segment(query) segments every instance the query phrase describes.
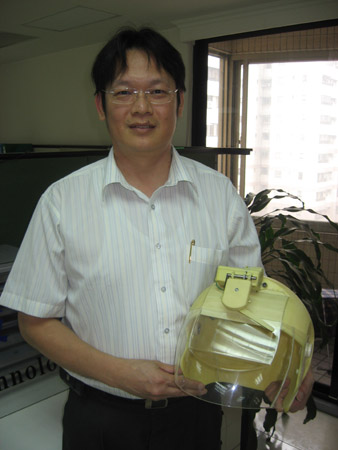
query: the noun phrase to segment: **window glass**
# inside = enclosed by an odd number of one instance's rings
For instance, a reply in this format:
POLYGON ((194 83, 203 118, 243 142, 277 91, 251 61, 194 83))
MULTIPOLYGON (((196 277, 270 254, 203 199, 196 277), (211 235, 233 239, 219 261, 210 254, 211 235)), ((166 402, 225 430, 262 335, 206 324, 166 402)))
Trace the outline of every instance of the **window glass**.
POLYGON ((314 62, 292 62, 265 64, 249 64, 248 87, 247 144, 253 151, 246 163, 246 192, 258 192, 266 188, 281 188, 298 195, 310 207, 338 222, 337 208, 338 204, 337 190, 338 182, 338 61, 318 61, 314 62))
POLYGON ((210 55, 208 57, 208 74, 207 97, 207 126, 206 147, 220 147, 219 136, 219 111, 220 85, 220 58, 216 56, 210 55))

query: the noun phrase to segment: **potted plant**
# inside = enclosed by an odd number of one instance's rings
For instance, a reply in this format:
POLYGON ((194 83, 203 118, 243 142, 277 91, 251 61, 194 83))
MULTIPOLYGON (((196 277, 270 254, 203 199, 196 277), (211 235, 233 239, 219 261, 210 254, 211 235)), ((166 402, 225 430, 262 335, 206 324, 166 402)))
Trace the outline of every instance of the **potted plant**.
MULTIPOLYGON (((323 241, 319 233, 315 231, 309 220, 301 219, 299 215, 306 212, 310 217, 319 217, 327 223, 330 230, 338 235, 338 225, 327 216, 306 208, 304 203, 300 198, 281 189, 266 189, 256 194, 249 193, 244 200, 252 216, 257 229, 261 246, 261 255, 267 276, 278 280, 286 285, 303 301, 309 312, 315 327, 316 335, 320 337, 322 347, 328 342, 330 331, 337 323, 337 302, 334 302, 335 310, 331 312, 330 317, 325 316, 325 307, 322 296, 322 287, 334 289, 333 283, 329 280, 322 267, 322 250, 338 253, 338 247, 323 241), (270 213, 263 213, 266 206, 278 203, 270 213), (291 202, 290 206, 283 206, 286 200, 291 202)), ((257 449, 257 441, 253 423, 256 412, 246 411, 243 415, 242 424, 243 428, 241 450, 257 449)), ((266 415, 264 425, 265 430, 269 431, 274 428, 277 418, 277 410, 269 409, 266 415)), ((311 395, 307 405, 307 415, 304 424, 316 416, 316 406, 311 395)))

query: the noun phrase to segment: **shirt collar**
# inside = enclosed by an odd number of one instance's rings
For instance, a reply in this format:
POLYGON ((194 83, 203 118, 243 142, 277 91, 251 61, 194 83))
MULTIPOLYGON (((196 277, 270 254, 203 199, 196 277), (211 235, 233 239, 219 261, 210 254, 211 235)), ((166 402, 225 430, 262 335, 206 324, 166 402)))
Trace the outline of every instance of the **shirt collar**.
MULTIPOLYGON (((172 147, 172 159, 168 179, 164 186, 174 186, 181 182, 189 182, 193 187, 195 183, 187 169, 185 162, 174 147, 172 147)), ((111 184, 118 183, 125 187, 129 189, 133 189, 126 180, 119 168, 117 166, 115 161, 113 147, 111 147, 110 151, 107 158, 103 188, 104 189, 111 184)))
POLYGON ((104 182, 103 187, 104 188, 111 184, 118 183, 124 185, 128 184, 125 179, 123 175, 117 166, 115 161, 113 148, 112 146, 108 155, 106 166, 104 182))
POLYGON ((177 184, 182 181, 187 182, 194 184, 194 182, 191 176, 188 171, 183 159, 182 158, 174 147, 172 147, 172 160, 170 169, 168 179, 165 185, 168 186, 172 186, 177 184))

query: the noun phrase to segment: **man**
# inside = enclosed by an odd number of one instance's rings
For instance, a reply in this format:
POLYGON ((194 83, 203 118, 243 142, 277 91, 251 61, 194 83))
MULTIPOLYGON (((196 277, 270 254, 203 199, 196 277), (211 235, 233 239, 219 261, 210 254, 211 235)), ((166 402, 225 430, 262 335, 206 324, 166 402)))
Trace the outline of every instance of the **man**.
MULTIPOLYGON (((186 158, 179 157, 171 143, 177 119, 182 113, 184 102, 184 65, 178 52, 159 34, 149 29, 119 31, 100 52, 94 64, 92 74, 96 89, 95 100, 99 118, 106 122, 112 142, 112 150, 107 158, 84 168, 53 184, 40 199, 1 299, 2 303, 19 311, 20 332, 28 342, 62 367, 63 377, 71 387, 68 401, 65 407, 63 446, 64 450, 123 449, 192 449, 220 449, 221 412, 219 407, 186 396, 175 384, 173 363, 178 333, 190 306, 199 293, 213 281, 217 265, 260 266, 260 250, 255 229, 244 204, 229 181, 222 175, 186 158)), ((189 389, 199 394, 206 389, 201 383, 190 381, 189 389)))

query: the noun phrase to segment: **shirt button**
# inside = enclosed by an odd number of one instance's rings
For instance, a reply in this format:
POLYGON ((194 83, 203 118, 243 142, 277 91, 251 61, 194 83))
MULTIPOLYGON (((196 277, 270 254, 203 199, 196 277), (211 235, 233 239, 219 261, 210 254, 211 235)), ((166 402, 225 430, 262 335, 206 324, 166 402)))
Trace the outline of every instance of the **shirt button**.
POLYGON ((152 210, 155 210, 155 204, 152 204, 151 207, 152 210))
POLYGON ((161 244, 159 243, 157 243, 156 246, 157 249, 160 249, 161 248, 161 244))
POLYGON ((164 331, 165 334, 168 334, 170 332, 169 328, 166 328, 164 331))
POLYGON ((161 289, 161 290, 163 293, 166 292, 166 288, 164 285, 161 289))

